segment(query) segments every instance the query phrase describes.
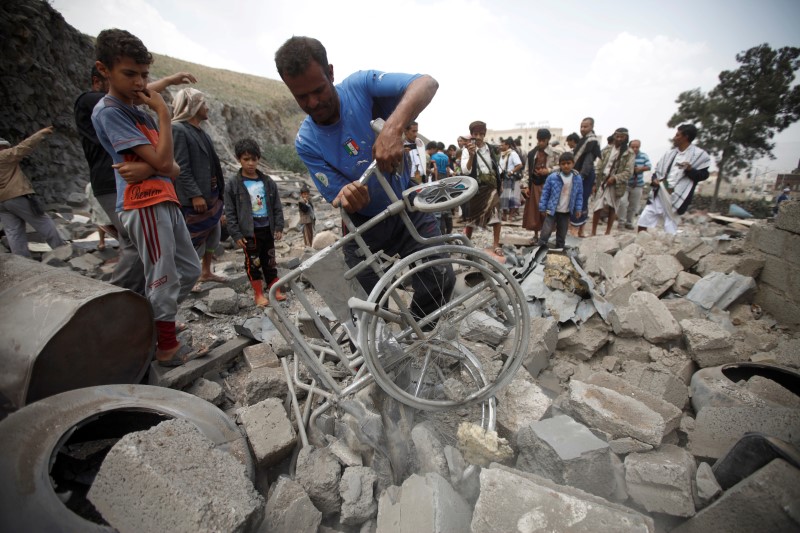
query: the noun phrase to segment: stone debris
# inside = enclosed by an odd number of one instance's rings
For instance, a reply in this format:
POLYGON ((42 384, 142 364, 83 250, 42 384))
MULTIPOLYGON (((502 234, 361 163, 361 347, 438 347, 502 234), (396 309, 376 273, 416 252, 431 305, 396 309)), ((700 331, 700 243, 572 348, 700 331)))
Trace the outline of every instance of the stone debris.
POLYGON ((262 367, 281 368, 281 363, 271 345, 265 342, 262 342, 245 348, 243 352, 244 359, 250 370, 255 370, 262 367))
POLYGON ((242 408, 239 414, 239 419, 244 429, 254 453, 256 461, 259 466, 271 466, 277 464, 291 452, 297 440, 295 430, 288 418, 285 410, 281 401, 275 398, 269 398, 249 407, 242 408))
POLYGON ((209 312, 213 313, 230 314, 234 314, 237 312, 239 305, 239 301, 238 296, 234 290, 227 287, 212 289, 209 293, 206 300, 209 312))
POLYGON ((341 509, 342 499, 339 489, 342 473, 341 465, 333 454, 326 448, 316 448, 312 446, 306 446, 301 449, 297 459, 296 474, 295 480, 303 487, 316 508, 322 512, 323 516, 327 516, 339 513, 341 509))
POLYGON ((208 380, 204 378, 199 378, 185 391, 196 396, 215 405, 220 405, 224 397, 224 390, 221 385, 213 381, 208 380))
POLYGON ((322 520, 322 513, 313 504, 301 485, 285 476, 281 476, 271 487, 268 495, 265 516, 258 533, 317 533, 322 520))
POLYGON ((701 462, 697 468, 695 480, 695 505, 698 510, 704 508, 722 493, 722 489, 716 479, 710 465, 706 462, 701 462))
POLYGON ((346 525, 356 525, 361 524, 372 518, 376 517, 378 510, 378 505, 374 495, 374 490, 377 480, 377 475, 371 468, 363 466, 353 466, 345 469, 341 479, 339 490, 342 501, 340 522, 346 525))
POLYGON ((650 512, 666 513, 673 516, 688 517, 695 515, 695 508, 693 494, 693 485, 695 478, 696 467, 694 458, 690 453, 680 447, 669 444, 664 444, 656 450, 642 453, 632 453, 625 457, 625 476, 628 492, 633 501, 642 506, 650 512))
POLYGON ((696 363, 702 368, 721 365, 739 360, 736 354, 732 349, 733 345, 733 340, 730 333, 712 321, 701 319, 686 319, 680 323, 689 352, 696 363))
POLYGON ((288 393, 288 387, 283 369, 267 366, 262 366, 250 372, 245 379, 243 404, 248 405, 253 405, 266 399, 271 398, 285 398, 288 393))
POLYGON ((681 334, 681 330, 679 325, 671 315, 665 304, 654 295, 648 292, 639 291, 632 294, 629 299, 629 306, 635 310, 641 319, 642 323, 643 337, 651 343, 656 344, 667 342, 679 338, 681 334))
POLYGON ((598 317, 594 317, 580 327, 574 325, 563 327, 558 336, 557 350, 568 353, 580 360, 587 361, 593 357, 609 340, 609 327, 598 317))
POLYGON ((485 430, 476 424, 464 422, 459 425, 457 434, 458 448, 468 462, 475 465, 485 466, 493 462, 502 462, 513 457, 514 453, 506 439, 498 437, 497 432, 485 430))
POLYGON ((427 421, 416 425, 411 432, 411 437, 413 441, 416 452, 417 463, 418 467, 417 472, 421 475, 431 472, 436 473, 448 479, 449 475, 449 470, 444 452, 444 447, 432 422, 427 421))
POLYGON ((216 448, 193 424, 180 418, 163 422, 149 430, 127 434, 112 447, 105 458, 89 490, 88 498, 97 510, 114 529, 123 533, 146 531, 206 532, 220 531, 249 532, 261 522, 264 511, 264 499, 256 491, 246 473, 243 465, 229 453, 216 448))
POLYGON ((513 446, 520 430, 533 422, 539 421, 546 414, 552 403, 551 397, 537 384, 522 379, 518 376, 497 398, 497 425, 513 446))
POLYGON ((532 377, 536 378, 543 369, 547 368, 551 356, 555 352, 558 340, 558 325, 555 319, 551 317, 535 317, 531 319, 530 328, 530 335, 528 347, 528 355, 522 363, 532 377))
POLYGON ((642 259, 639 267, 632 274, 633 281, 638 281, 641 285, 641 290, 652 293, 656 296, 660 296, 668 290, 674 283, 678 275, 683 269, 681 263, 671 255, 646 255, 642 259))
POLYGON ((463 499, 443 477, 435 473, 428 473, 423 476, 413 474, 404 481, 401 486, 391 486, 381 495, 378 504, 377 533, 416 533, 420 532, 441 533, 469 531, 472 510, 468 503, 463 499))

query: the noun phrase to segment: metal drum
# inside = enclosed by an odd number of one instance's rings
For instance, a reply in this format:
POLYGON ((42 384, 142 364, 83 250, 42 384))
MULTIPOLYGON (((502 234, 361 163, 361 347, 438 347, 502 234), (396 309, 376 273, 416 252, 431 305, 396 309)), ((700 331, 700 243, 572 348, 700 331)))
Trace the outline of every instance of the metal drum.
POLYGON ((154 325, 151 307, 145 298, 130 291, 80 275, 63 268, 54 268, 13 254, 0 254, 0 379, 0 390, 5 410, 13 410, 40 399, 66 391, 96 385, 136 383, 143 377, 150 360, 154 343, 154 325))

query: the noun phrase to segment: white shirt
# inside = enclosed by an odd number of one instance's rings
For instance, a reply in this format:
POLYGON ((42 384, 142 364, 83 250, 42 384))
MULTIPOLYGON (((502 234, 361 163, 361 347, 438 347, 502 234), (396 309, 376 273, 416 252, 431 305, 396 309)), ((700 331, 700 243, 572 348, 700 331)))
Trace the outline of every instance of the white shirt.
POLYGON ((567 213, 570 211, 569 206, 569 202, 573 178, 571 173, 565 176, 563 173, 559 173, 563 183, 556 211, 560 213, 567 213))
MULTIPOLYGON (((491 165, 491 156, 488 145, 484 143, 482 147, 478 148, 474 157, 473 165, 478 164, 478 174, 487 174, 491 172, 491 167, 486 165, 491 165), (480 154, 484 157, 482 159, 479 154, 480 154)), ((462 172, 469 174, 467 170, 470 156, 469 151, 465 146, 462 152, 461 163, 462 172)))

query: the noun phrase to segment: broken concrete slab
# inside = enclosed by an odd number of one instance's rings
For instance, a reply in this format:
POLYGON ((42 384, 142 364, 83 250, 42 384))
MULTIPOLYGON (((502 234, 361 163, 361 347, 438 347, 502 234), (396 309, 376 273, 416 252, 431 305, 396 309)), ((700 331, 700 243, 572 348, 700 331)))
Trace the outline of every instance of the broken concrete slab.
POLYGON ((593 252, 588 255, 583 269, 588 273, 594 275, 602 277, 600 278, 612 279, 616 278, 614 267, 614 259, 610 254, 601 252, 593 252))
POLYGON ((481 339, 481 341, 494 346, 501 344, 508 334, 508 329, 501 322, 481 311, 477 311, 468 315, 460 324, 460 334, 469 338, 481 339))
POLYGON ((574 318, 578 304, 582 301, 580 296, 573 293, 559 290, 555 290, 545 299, 545 306, 548 311, 559 323, 563 323, 574 318))
POLYGON ((724 310, 745 295, 756 289, 756 283, 752 277, 744 276, 736 272, 729 273, 711 272, 696 282, 685 297, 708 311, 714 307, 724 310))
POLYGON ((653 294, 656 296, 660 296, 672 286, 679 272, 683 270, 681 263, 671 255, 661 254, 654 255, 645 255, 641 260, 640 267, 635 270, 631 276, 634 281, 638 281, 641 285, 639 289, 653 294))
POLYGON ((633 306, 615 308, 610 312, 609 317, 614 333, 619 337, 640 337, 644 334, 644 329, 640 313, 637 307, 633 306))
POLYGON ((639 364, 635 362, 630 362, 623 365, 622 377, 629 383, 662 399, 681 409, 685 407, 689 397, 689 390, 685 383, 671 372, 659 366, 639 364))
POLYGON ((664 513, 673 516, 690 517, 696 514, 693 495, 693 485, 696 469, 695 460, 689 452, 677 446, 665 444, 656 450, 648 452, 628 454, 625 459, 625 478, 630 498, 650 512, 664 513))
POLYGON ((161 423, 149 430, 127 434, 114 445, 106 456, 92 484, 87 497, 107 522, 119 532, 162 531, 188 532, 215 531, 248 532, 262 520, 264 500, 256 491, 246 473, 244 466, 230 454, 217 448, 194 424, 182 419, 173 419, 161 423))
POLYGON ((42 259, 42 263, 54 266, 52 262, 56 261, 61 263, 62 265, 74 257, 76 252, 74 246, 70 242, 43 254, 42 259))
POLYGON ((238 295, 232 288, 226 287, 221 288, 216 288, 211 290, 206 298, 206 302, 208 309, 211 313, 234 314, 238 311, 238 295))
POLYGON ((334 455, 326 448, 316 448, 312 446, 305 446, 300 451, 297 461, 295 480, 303 487, 316 508, 320 510, 324 516, 340 513, 342 499, 339 492, 339 488, 342 472, 341 466, 334 455))
POLYGON ((780 459, 776 459, 764 467, 726 491, 719 499, 673 530, 672 533, 725 533, 733 531, 745 533, 759 533, 767 531, 797 531, 800 526, 800 519, 798 515, 798 502, 800 502, 800 470, 780 459))
POLYGON ((533 317, 530 323, 530 333, 528 347, 528 353, 523 362, 523 364, 532 377, 536 378, 540 372, 549 366, 549 361, 556 348, 558 340, 558 325, 555 319, 551 317, 533 317))
POLYGON ((791 408, 773 407, 726 406, 724 407, 708 406, 700 410, 696 418, 695 430, 690 434, 688 448, 695 457, 718 459, 747 432, 758 432, 777 437, 800 447, 800 411, 791 408))
POLYGON ((96 257, 90 253, 71 258, 67 263, 74 269, 81 271, 91 272, 103 264, 103 260, 96 257))
POLYGON ((544 416, 552 403, 551 398, 538 384, 516 377, 509 386, 498 394, 497 399, 498 404, 497 411, 497 426, 504 436, 508 438, 512 445, 515 445, 518 432, 530 423, 538 421, 544 416))
POLYGON ((675 255, 676 259, 680 262, 685 269, 689 269, 696 265, 700 259, 713 252, 713 249, 700 238, 691 238, 681 243, 680 248, 675 255))
POLYGON ((686 296, 691 291, 694 286, 701 279, 701 277, 691 273, 683 271, 678 274, 674 283, 671 288, 673 292, 682 296, 686 296))
POLYGON ((340 522, 345 525, 357 525, 363 523, 377 515, 378 505, 374 495, 374 490, 377 480, 377 474, 371 468, 362 466, 347 467, 342 476, 339 488, 340 495, 342 499, 340 522))
POLYGON ((543 477, 492 464, 492 468, 482 469, 480 476, 481 492, 475 507, 470 529, 452 531, 470 531, 474 533, 489 533, 517 531, 569 531, 575 533, 597 533, 599 524, 605 533, 628 533, 632 532, 653 533, 655 529, 652 519, 627 507, 613 503, 575 488, 559 485, 543 477))
POLYGON ((634 270, 637 264, 637 256, 632 253, 627 252, 625 248, 622 251, 617 253, 613 258, 613 271, 615 276, 619 279, 627 278, 634 270))
POLYGON ((239 420, 243 426, 255 456, 257 464, 262 467, 268 467, 276 464, 290 454, 297 441, 295 430, 280 400, 275 398, 269 398, 254 405, 242 408, 239 414, 239 420))
POLYGON ((423 475, 430 472, 434 472, 446 478, 449 478, 449 471, 444 453, 444 446, 440 439, 438 433, 432 421, 426 421, 415 425, 411 432, 411 436, 416 452, 418 474, 423 475))
POLYGON ((513 457, 514 453, 506 439, 499 437, 496 431, 488 431, 476 424, 466 422, 462 422, 457 430, 458 448, 465 460, 474 465, 485 466, 493 462, 502 462, 513 457))
POLYGON ((285 398, 288 393, 288 387, 286 381, 285 375, 282 368, 275 368, 267 366, 263 366, 250 372, 247 376, 244 383, 244 405, 252 405, 268 398, 285 398))
POLYGON ((619 308, 628 306, 630 296, 638 290, 639 283, 627 282, 613 287, 606 295, 606 301, 615 307, 613 308, 619 308))
POLYGON ((664 422, 664 436, 678 427, 682 413, 681 409, 670 403, 640 388, 617 376, 604 372, 597 372, 588 377, 584 382, 615 391, 623 395, 634 399, 642 403, 660 415, 664 422))
POLYGON ((621 362, 630 361, 634 361, 644 363, 650 362, 649 351, 652 345, 646 340, 640 337, 632 337, 628 338, 620 337, 614 337, 608 344, 608 355, 615 357, 621 362))
POLYGON ((600 317, 595 316, 580 327, 572 325, 566 326, 559 332, 558 337, 557 349, 585 361, 590 359, 609 341, 609 328, 600 317))
POLYGON ((640 441, 629 437, 622 437, 624 438, 613 439, 608 442, 609 446, 614 453, 618 455, 626 455, 630 453, 648 451, 653 449, 652 445, 640 441))
POLYGON ((594 253, 603 253, 613 255, 620 249, 619 244, 615 236, 607 235, 588 237, 581 240, 578 249, 581 257, 587 258, 594 253))
POLYGON ((245 348, 243 352, 245 361, 251 371, 263 367, 280 368, 281 364, 271 345, 265 342, 261 342, 245 348))
POLYGON ((695 506, 698 510, 706 507, 722 493, 722 489, 716 479, 710 465, 706 462, 702 462, 698 465, 695 477, 695 506))
POLYGON ((266 511, 259 533, 317 533, 322 519, 322 513, 316 509, 300 484, 285 476, 281 476, 270 488, 267 500, 266 511))
POLYGON ((468 503, 473 504, 478 498, 480 489, 479 478, 479 469, 471 467, 464 459, 462 454, 457 448, 447 445, 444 449, 445 456, 447 460, 450 475, 449 479, 451 484, 456 490, 468 503))
POLYGON ((653 294, 649 292, 638 291, 630 296, 629 302, 629 306, 637 311, 641 318, 644 338, 652 343, 658 344, 678 339, 681 335, 681 331, 680 327, 662 301, 653 294))
POLYGON ((620 466, 619 461, 610 451, 608 444, 594 435, 588 428, 566 415, 560 415, 548 419, 530 423, 520 430, 517 441, 519 452, 516 464, 517 469, 545 477, 559 484, 572 486, 605 498, 612 498, 616 492, 615 467, 620 466))
POLYGON ((631 437, 654 446, 659 446, 665 432, 665 422, 662 416, 641 402, 612 390, 573 379, 570 381, 568 395, 564 407, 567 412, 588 426, 605 432, 613 438, 631 437))
POLYGON ((219 406, 224 398, 224 391, 221 385, 215 382, 203 378, 199 378, 189 387, 185 391, 215 405, 219 406))
POLYGON ((758 278, 765 265, 765 260, 762 253, 754 252, 749 252, 744 254, 734 255, 715 253, 709 254, 701 259, 695 267, 695 271, 700 275, 704 277, 712 272, 729 273, 736 272, 741 275, 754 278, 758 278))
POLYGON ((695 362, 702 368, 716 366, 739 361, 745 359, 732 350, 733 340, 730 333, 714 322, 704 319, 686 319, 680 323, 689 352, 695 362))
POLYGON ((686 319, 699 318, 705 316, 700 307, 691 301, 685 298, 666 298, 661 300, 661 301, 676 321, 678 324, 682 320, 686 319))
POLYGON ((417 533, 421 532, 442 533, 468 531, 472 514, 470 506, 452 487, 444 478, 434 473, 428 473, 424 477, 415 474, 406 479, 401 487, 393 486, 386 489, 379 499, 376 532, 381 533, 417 533))

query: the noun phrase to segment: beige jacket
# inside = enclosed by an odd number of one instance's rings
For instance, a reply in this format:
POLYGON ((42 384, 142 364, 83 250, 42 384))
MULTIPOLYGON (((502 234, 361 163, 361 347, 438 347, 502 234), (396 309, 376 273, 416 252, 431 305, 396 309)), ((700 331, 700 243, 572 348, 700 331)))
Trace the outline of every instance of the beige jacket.
POLYGON ((34 149, 45 137, 47 133, 43 131, 39 131, 21 142, 15 146, 0 151, 0 201, 4 201, 25 195, 32 194, 35 192, 29 180, 22 171, 19 165, 20 161, 30 154, 34 149))

